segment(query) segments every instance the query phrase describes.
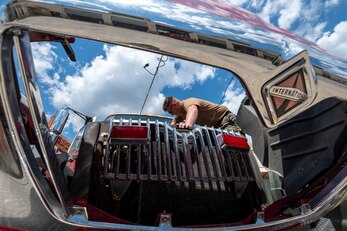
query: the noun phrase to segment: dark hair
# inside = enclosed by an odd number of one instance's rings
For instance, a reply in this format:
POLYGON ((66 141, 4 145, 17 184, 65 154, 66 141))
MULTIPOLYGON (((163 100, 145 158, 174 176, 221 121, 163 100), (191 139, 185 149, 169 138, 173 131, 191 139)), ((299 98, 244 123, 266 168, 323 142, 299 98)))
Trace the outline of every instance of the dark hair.
POLYGON ((167 110, 172 103, 173 99, 173 97, 171 96, 167 97, 166 97, 163 104, 163 110, 166 111, 167 111, 167 110))

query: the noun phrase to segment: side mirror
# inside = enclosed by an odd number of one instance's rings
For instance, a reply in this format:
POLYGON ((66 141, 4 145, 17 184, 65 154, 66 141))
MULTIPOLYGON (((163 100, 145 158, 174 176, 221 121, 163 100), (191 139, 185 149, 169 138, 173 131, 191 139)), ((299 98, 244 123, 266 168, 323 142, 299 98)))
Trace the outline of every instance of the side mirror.
POLYGON ((48 127, 52 133, 58 135, 62 133, 62 131, 66 124, 67 120, 69 116, 68 108, 67 110, 66 108, 59 111, 58 116, 56 116, 56 114, 53 115, 49 123, 48 127))

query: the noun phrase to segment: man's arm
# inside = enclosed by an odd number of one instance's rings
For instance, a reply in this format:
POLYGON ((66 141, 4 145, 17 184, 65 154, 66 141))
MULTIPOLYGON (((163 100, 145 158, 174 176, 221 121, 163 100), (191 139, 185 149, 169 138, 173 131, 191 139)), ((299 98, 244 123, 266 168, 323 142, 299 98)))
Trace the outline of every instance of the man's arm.
POLYGON ((175 117, 174 115, 173 121, 172 119, 171 125, 175 125, 183 121, 183 118, 181 116, 177 115, 175 117))
POLYGON ((185 120, 184 124, 183 122, 182 122, 177 125, 181 128, 186 128, 193 127, 197 119, 198 115, 198 106, 196 105, 192 105, 188 107, 185 120))
POLYGON ((171 125, 176 125, 177 123, 177 116, 173 116, 175 117, 172 119, 171 125))

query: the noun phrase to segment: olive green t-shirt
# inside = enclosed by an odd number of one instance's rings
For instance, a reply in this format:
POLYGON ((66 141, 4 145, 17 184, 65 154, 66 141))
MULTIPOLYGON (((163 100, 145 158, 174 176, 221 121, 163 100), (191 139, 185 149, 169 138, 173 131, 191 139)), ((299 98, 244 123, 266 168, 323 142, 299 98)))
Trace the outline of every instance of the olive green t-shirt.
POLYGON ((200 125, 201 126, 208 125, 206 126, 213 127, 219 127, 222 119, 226 114, 229 111, 227 107, 223 105, 217 104, 204 100, 203 100, 196 98, 188 98, 184 100, 183 101, 183 105, 184 111, 179 115, 175 116, 176 123, 177 122, 181 122, 185 120, 186 115, 188 108, 192 105, 196 105, 198 108, 198 117, 196 122, 195 123, 200 125))

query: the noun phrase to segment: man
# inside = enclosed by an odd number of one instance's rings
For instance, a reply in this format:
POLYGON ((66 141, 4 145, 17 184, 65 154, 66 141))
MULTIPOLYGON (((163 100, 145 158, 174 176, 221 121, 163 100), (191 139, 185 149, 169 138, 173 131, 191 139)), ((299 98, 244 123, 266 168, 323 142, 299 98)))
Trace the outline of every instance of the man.
POLYGON ((171 124, 176 125, 180 128, 188 128, 192 127, 195 123, 202 126, 207 125, 208 127, 212 127, 240 131, 240 129, 235 123, 235 115, 231 112, 223 105, 217 104, 204 100, 196 98, 188 98, 184 100, 180 100, 174 97, 170 96, 165 98, 163 105, 163 110, 175 116, 171 124))

